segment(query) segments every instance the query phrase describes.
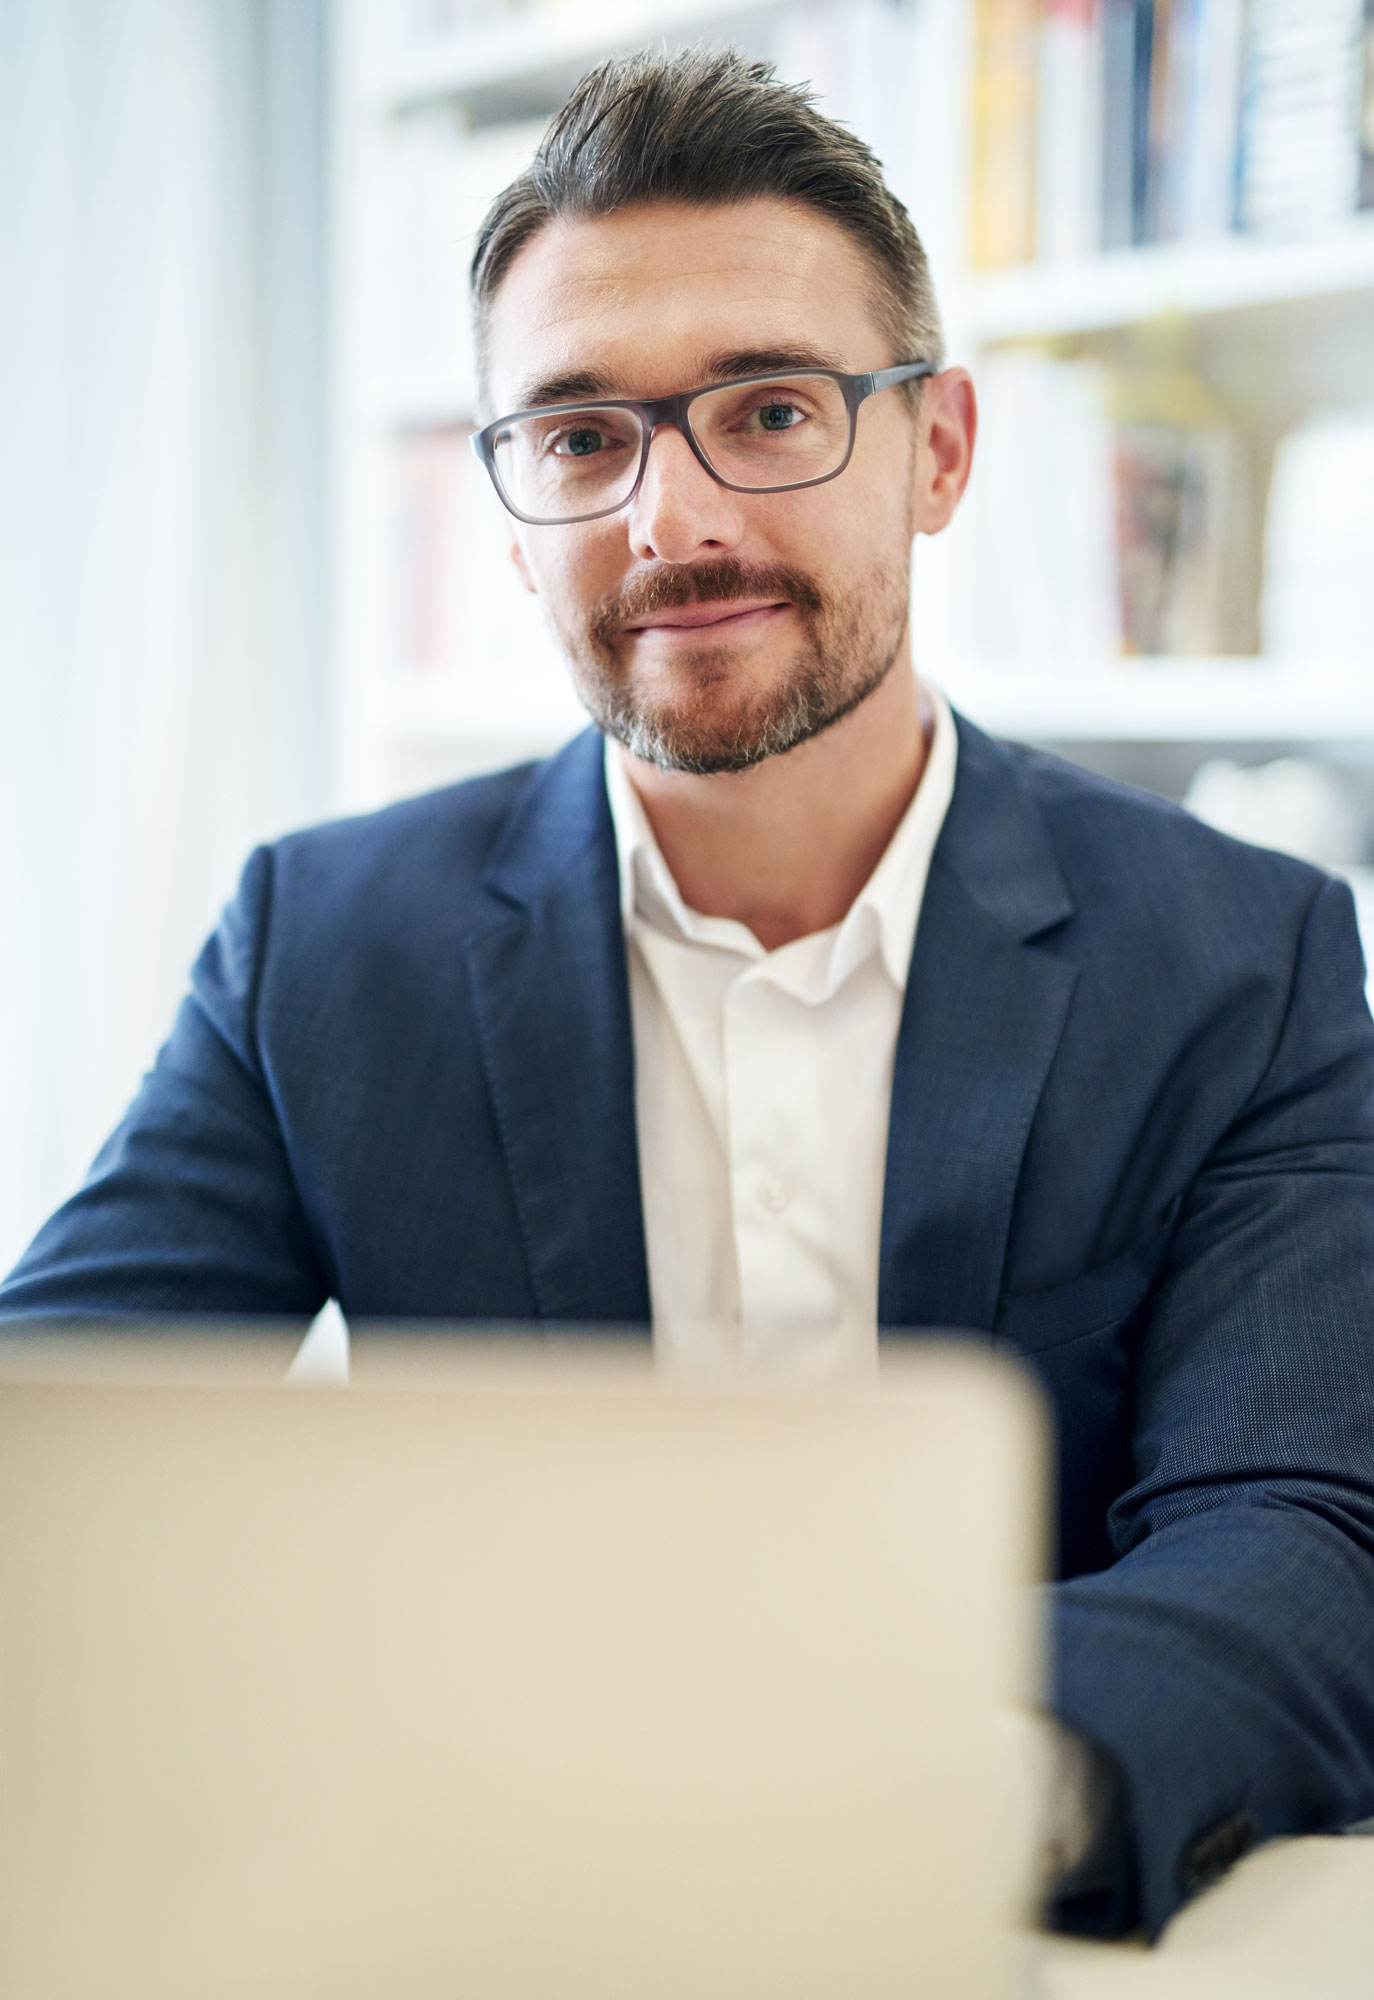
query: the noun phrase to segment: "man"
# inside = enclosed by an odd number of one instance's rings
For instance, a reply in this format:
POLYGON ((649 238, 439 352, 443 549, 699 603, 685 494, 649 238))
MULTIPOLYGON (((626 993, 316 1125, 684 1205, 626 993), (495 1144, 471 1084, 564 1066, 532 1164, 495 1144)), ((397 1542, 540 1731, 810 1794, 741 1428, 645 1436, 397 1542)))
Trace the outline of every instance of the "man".
POLYGON ((646 1324, 671 1353, 826 1373, 871 1356, 878 1326, 980 1328, 1030 1356, 1056 1408, 1061 1458, 1054 1704, 1106 1804, 1067 1860, 1072 1921, 1158 1930, 1176 1906, 1259 1837, 1340 1825, 1374 1811, 1374 1375, 1366 1278, 1374 1259, 1374 1044, 1349 893, 1307 867, 1224 840, 1165 805, 980 735, 915 678, 906 623, 911 537, 945 527, 968 480, 976 413, 968 375, 946 368, 921 245, 866 149, 754 64, 700 53, 605 64, 582 82, 528 173, 493 205, 473 268, 490 423, 478 443, 512 519, 516 565, 556 627, 596 729, 550 761, 282 841, 252 858, 157 1065, 81 1191, 44 1229, 0 1294, 6 1315, 128 1311, 312 1314, 332 1295, 349 1316, 646 1324))

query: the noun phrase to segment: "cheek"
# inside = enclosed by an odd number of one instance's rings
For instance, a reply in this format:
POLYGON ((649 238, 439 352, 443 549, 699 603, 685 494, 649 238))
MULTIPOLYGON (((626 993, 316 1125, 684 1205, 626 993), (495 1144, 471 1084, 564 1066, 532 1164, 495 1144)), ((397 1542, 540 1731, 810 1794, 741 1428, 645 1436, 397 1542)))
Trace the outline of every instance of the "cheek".
POLYGON ((596 602, 622 582, 629 565, 629 551, 623 527, 614 535, 564 529, 557 531, 558 540, 528 542, 525 546, 525 561, 538 593, 554 609, 576 610, 596 602))
POLYGON ((888 548, 893 530, 891 495, 883 488, 853 477, 853 465, 836 480, 823 486, 778 498, 764 527, 767 546, 757 551, 818 578, 831 577, 838 583, 860 571, 888 548))

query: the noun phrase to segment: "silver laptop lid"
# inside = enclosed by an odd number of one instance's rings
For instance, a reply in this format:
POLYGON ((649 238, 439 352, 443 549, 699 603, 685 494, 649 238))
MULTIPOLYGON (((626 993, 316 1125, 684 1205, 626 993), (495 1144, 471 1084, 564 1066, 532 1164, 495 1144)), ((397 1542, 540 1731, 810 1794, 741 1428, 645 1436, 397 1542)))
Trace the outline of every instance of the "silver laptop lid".
POLYGON ((0 1894, 0 1989, 12 2000, 473 1995, 489 2000, 820 2000, 1003 1995, 1010 1990, 1015 1861, 998 1712, 1032 1698, 1037 1653, 1026 1584, 1040 1569, 1044 1448, 1037 1406, 1021 1379, 983 1350, 941 1345, 890 1361, 874 1386, 823 1394, 666 1389, 637 1355, 463 1346, 358 1368, 349 1390, 262 1387, 248 1363, 214 1383, 139 1362, 136 1380, 0 1380, 0 1629, 4 1791, 0 1894))

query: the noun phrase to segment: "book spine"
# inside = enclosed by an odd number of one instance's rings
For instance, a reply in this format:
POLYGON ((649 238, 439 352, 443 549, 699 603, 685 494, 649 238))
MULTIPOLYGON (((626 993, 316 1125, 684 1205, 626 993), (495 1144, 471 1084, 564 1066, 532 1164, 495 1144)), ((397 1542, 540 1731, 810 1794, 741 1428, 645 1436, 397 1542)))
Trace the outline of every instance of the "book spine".
POLYGON ((1151 132, 1148 201, 1150 241, 1178 240, 1189 233, 1188 192, 1197 121, 1196 106, 1207 0, 1157 0, 1152 57, 1151 100, 1151 132))
POLYGON ((973 157, 970 254, 974 267, 987 269, 1031 260, 1035 250, 1036 83, 1037 0, 978 0, 973 91, 973 157))
POLYGON ((1103 53, 1101 0, 1044 0, 1039 33, 1039 66, 1036 252, 1041 259, 1053 261, 1091 255, 1100 247, 1101 205, 1098 197, 1101 180, 1102 71, 1103 53))
POLYGON ((1362 210, 1374 209, 1374 0, 1365 0, 1361 56, 1360 175, 1358 202, 1362 210))
POLYGON ((1152 219, 1149 208, 1150 172, 1150 127, 1156 0, 1134 0, 1131 44, 1131 85, 1130 242, 1137 245, 1149 242, 1152 219))
POLYGON ((1236 224, 1239 124, 1246 0, 1203 0, 1196 17, 1195 56, 1184 126, 1180 200, 1180 234, 1189 239, 1207 238, 1232 230, 1236 224))
POLYGON ((1131 242, 1131 187, 1134 0, 1102 0, 1101 124, 1100 129, 1101 191, 1100 239, 1105 249, 1124 247, 1131 242))

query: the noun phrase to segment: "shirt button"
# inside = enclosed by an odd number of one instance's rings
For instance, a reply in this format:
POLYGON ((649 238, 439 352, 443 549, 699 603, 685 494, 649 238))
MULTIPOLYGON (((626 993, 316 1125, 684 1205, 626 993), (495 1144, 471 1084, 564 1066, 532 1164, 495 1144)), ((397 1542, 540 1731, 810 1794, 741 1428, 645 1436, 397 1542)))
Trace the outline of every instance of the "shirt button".
POLYGON ((766 1179, 759 1184, 758 1199, 761 1206, 767 1211, 774 1214, 782 1212, 788 1205, 789 1196, 784 1186, 776 1180, 766 1179))

